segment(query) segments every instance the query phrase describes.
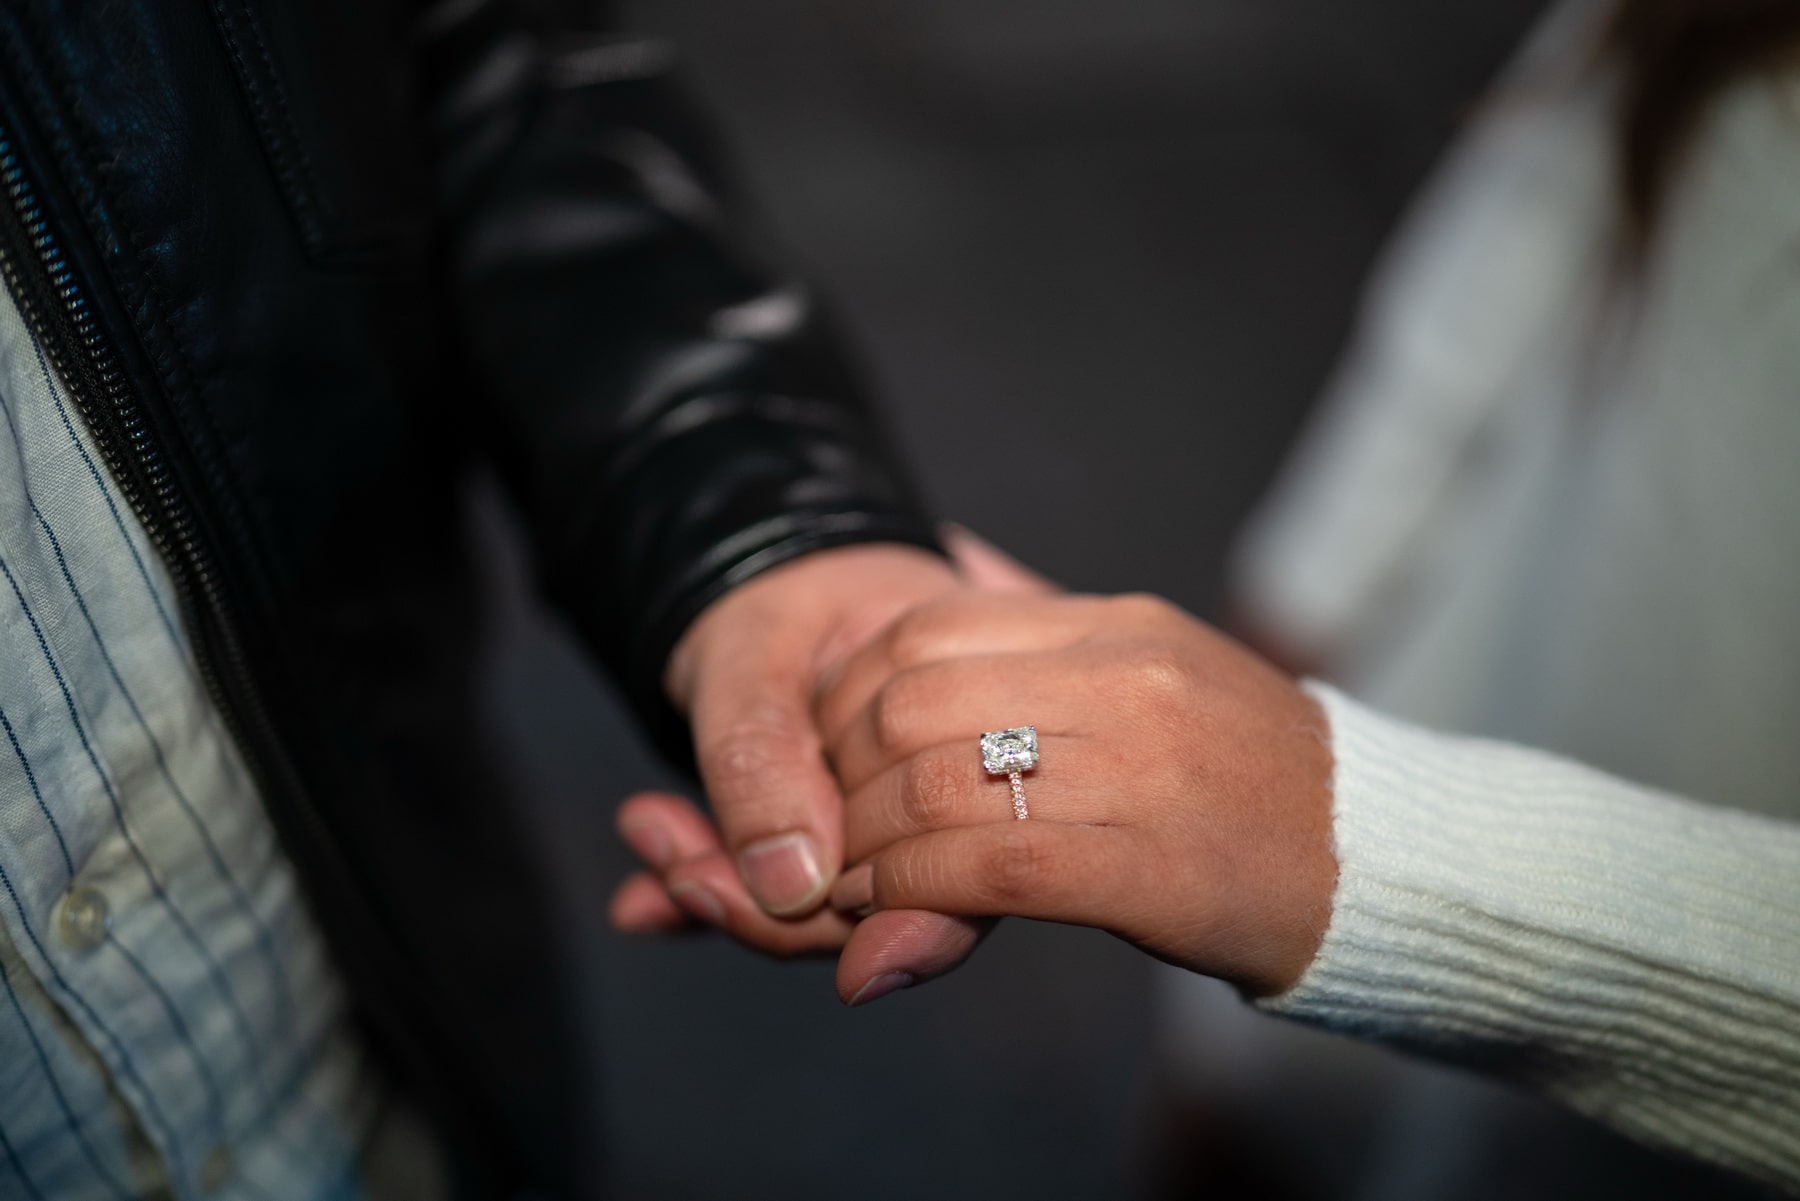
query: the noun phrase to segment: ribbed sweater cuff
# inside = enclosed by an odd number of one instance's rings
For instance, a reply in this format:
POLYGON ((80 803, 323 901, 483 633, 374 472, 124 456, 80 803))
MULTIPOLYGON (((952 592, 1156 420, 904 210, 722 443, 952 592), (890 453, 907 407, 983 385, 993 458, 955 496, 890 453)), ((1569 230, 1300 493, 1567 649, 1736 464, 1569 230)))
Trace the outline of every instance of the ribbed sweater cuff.
POLYGON ((1266 1011, 1513 1078, 1644 1141, 1677 1149, 1800 1192, 1800 826, 1688 801, 1617 780, 1554 756, 1510 746, 1431 733, 1376 714, 1327 687, 1310 685, 1329 715, 1335 757, 1334 827, 1340 870, 1331 923, 1316 960, 1291 991, 1259 1003, 1266 1011))

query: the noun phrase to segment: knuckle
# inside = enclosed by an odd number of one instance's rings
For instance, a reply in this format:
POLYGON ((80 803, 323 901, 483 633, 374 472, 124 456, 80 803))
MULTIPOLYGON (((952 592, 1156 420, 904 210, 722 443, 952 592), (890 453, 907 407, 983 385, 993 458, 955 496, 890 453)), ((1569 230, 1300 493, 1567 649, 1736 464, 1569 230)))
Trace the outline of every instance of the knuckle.
POLYGON ((1188 666, 1181 657, 1163 646, 1152 646, 1137 650, 1129 663, 1126 678, 1131 692, 1154 703, 1159 703, 1182 699, 1190 694, 1195 683, 1188 666))
POLYGON ((953 824, 958 808, 957 802, 963 775, 945 758, 935 755, 921 755, 910 760, 906 769, 902 792, 903 816, 912 827, 925 830, 936 829, 953 824))
POLYGON ((1007 829, 988 850, 985 876, 994 899, 1002 909, 1037 895, 1054 869, 1054 855, 1048 846, 1031 836, 1031 831, 1019 827, 1007 829))
POLYGON ((904 667, 928 661, 940 640, 943 617, 936 606, 924 605, 905 612, 890 625, 886 638, 888 656, 894 664, 904 667))
POLYGON ((715 801, 729 801, 754 794, 778 782, 782 771, 781 765, 790 752, 798 751, 794 735, 758 722, 731 727, 700 749, 698 756, 702 776, 715 801))
POLYGON ((1178 612, 1178 608, 1162 597, 1145 591, 1120 595, 1113 599, 1122 615, 1141 623, 1154 626, 1163 624, 1178 612))
POLYGON ((872 730, 876 744, 882 751, 892 753, 905 747, 911 727, 911 720, 914 709, 905 693, 904 687, 891 680, 875 696, 871 709, 872 730))
POLYGON ((882 858, 886 861, 879 861, 874 877, 873 898, 877 908, 887 908, 896 904, 897 899, 936 895, 946 874, 935 856, 902 851, 882 858))

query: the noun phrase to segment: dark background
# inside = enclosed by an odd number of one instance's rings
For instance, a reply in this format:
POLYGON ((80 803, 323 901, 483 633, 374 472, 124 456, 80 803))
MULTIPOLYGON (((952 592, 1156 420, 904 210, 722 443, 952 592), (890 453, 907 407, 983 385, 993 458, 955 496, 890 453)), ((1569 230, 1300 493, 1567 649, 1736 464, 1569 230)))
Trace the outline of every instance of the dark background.
MULTIPOLYGON (((1407 198, 1538 7, 1534 0, 1459 5, 1393 0, 639 0, 632 24, 676 42, 689 80, 711 107, 756 199, 799 269, 824 286, 861 350, 931 504, 1075 588, 1155 590, 1204 613, 1215 604, 1228 537, 1269 477, 1347 333, 1361 277, 1407 198), (1016 449, 997 455, 983 445, 997 426, 1016 449)), ((493 520, 503 629, 493 663, 495 713, 544 827, 544 852, 576 918, 568 936, 583 965, 605 1123, 591 1150, 591 1177, 633 1201, 734 1201, 739 1198, 1126 1198, 1149 1195, 1169 1117, 1157 1103, 1148 960, 1097 933, 1008 922, 956 976, 852 1014, 834 1000, 830 963, 768 964, 717 939, 625 940, 605 929, 604 899, 629 862, 610 831, 611 809, 628 789, 660 779, 565 636, 530 608, 499 517, 493 520)), ((1264 1195, 1253 1182, 1212 1197, 1264 1195)))

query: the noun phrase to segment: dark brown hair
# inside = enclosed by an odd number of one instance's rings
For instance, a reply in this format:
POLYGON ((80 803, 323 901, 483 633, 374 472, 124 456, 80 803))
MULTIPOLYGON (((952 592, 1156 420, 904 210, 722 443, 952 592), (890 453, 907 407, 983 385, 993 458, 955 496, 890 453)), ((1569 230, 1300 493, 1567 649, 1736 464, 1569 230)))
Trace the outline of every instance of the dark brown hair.
POLYGON ((1730 83, 1748 74, 1776 69, 1800 61, 1800 0, 1619 0, 1606 28, 1602 51, 1621 71, 1622 92, 1617 135, 1617 169, 1619 193, 1625 216, 1625 249, 1633 257, 1642 250, 1659 217, 1672 180, 1709 103, 1730 83))

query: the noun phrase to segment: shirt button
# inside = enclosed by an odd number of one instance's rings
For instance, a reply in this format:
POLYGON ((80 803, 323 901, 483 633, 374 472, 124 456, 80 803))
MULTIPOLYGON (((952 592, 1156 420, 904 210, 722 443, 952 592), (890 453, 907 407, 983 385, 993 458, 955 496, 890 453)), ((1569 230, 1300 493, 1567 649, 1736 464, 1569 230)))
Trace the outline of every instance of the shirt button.
POLYGON ((206 1194, 216 1193, 227 1183, 233 1172, 233 1159, 230 1151, 227 1147, 221 1146, 215 1148, 206 1155, 199 1166, 197 1178, 197 1183, 201 1191, 206 1194))
POLYGON ((111 924, 110 907, 104 894, 90 886, 78 885, 69 889, 62 899, 56 925, 61 939, 71 949, 84 952, 93 950, 106 940, 111 924))

